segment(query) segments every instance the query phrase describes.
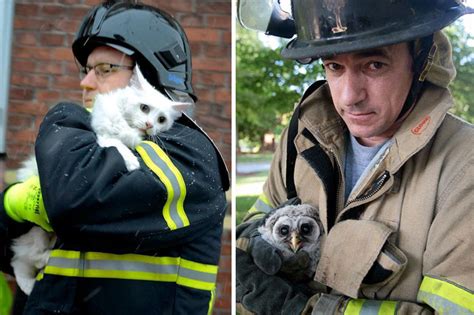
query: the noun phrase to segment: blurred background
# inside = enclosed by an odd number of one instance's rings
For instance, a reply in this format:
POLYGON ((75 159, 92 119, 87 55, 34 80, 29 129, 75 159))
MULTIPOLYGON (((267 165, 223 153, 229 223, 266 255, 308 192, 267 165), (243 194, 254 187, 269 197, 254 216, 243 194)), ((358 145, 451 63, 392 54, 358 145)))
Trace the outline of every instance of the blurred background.
MULTIPOLYGON (((261 192, 263 183, 265 181, 275 147, 279 141, 279 135, 289 122, 294 105, 297 104, 305 89, 315 81, 324 78, 322 66, 318 61, 308 65, 301 65, 291 60, 285 60, 280 55, 281 48, 289 41, 242 28, 237 21, 236 48, 236 113, 237 117, 236 170, 236 220, 238 225, 261 192)), ((474 13, 463 17, 444 30, 450 39, 453 46, 453 55, 457 73, 456 79, 450 86, 456 106, 450 111, 474 124, 474 13)), ((465 1, 467 6, 474 7, 474 0, 465 1)), ((282 8, 288 10, 288 5, 282 0, 282 8)))

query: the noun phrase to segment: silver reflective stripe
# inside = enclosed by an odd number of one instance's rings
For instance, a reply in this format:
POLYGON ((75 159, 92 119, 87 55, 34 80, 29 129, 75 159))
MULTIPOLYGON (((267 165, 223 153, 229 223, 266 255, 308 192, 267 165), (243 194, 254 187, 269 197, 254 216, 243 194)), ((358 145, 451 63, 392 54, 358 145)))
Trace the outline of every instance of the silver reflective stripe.
POLYGON ((311 314, 312 315, 321 315, 334 314, 338 311, 337 310, 341 303, 344 299, 343 297, 338 295, 322 294, 320 298, 317 301, 315 305, 311 314))
POLYGON ((146 152, 150 159, 155 163, 157 167, 161 169, 169 180, 171 184, 174 191, 173 199, 170 205, 170 215, 172 219, 176 224, 177 228, 181 228, 187 225, 183 222, 178 214, 177 204, 180 197, 182 193, 177 179, 166 163, 162 160, 151 146, 145 142, 142 142, 140 145, 146 152))
POLYGON ((434 309, 440 314, 459 314, 474 315, 474 313, 467 309, 444 298, 440 296, 428 293, 429 292, 419 291, 418 295, 418 299, 429 305, 434 309))
POLYGON ((381 302, 380 301, 372 300, 366 300, 363 304, 362 308, 359 314, 360 315, 378 315, 381 306, 381 302))
POLYGON ((216 279, 217 275, 215 274, 210 273, 200 272, 182 267, 179 270, 179 276, 185 277, 191 279, 212 283, 216 281, 216 279))
POLYGON ((268 205, 262 200, 259 198, 258 198, 255 203, 254 206, 255 209, 262 212, 267 213, 269 213, 273 208, 268 205))
POLYGON ((175 282, 176 284, 198 289, 203 290, 214 290, 219 266, 200 263, 184 259, 180 257, 159 257, 136 254, 122 254, 124 255, 94 252, 84 252, 61 250, 53 250, 47 265, 44 270, 44 274, 51 274, 72 277, 97 278, 108 278, 138 280, 144 280, 164 282, 175 282))
POLYGON ((163 265, 141 262, 136 262, 112 260, 85 260, 81 263, 80 259, 74 259, 51 257, 48 263, 49 266, 52 266, 64 268, 70 268, 88 270, 94 269, 95 270, 109 270, 132 271, 137 271, 161 274, 178 274, 178 265, 163 265))

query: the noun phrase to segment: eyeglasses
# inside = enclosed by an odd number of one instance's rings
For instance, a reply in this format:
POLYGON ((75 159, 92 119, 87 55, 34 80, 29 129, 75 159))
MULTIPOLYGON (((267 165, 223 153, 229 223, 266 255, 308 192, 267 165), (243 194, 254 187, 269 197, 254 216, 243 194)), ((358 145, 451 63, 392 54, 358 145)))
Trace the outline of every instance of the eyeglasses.
POLYGON ((80 67, 80 74, 81 80, 93 69, 97 78, 99 79, 103 79, 107 77, 113 73, 118 72, 119 69, 125 69, 132 70, 134 66, 128 65, 122 65, 106 63, 99 63, 99 64, 92 66, 90 66, 80 67))

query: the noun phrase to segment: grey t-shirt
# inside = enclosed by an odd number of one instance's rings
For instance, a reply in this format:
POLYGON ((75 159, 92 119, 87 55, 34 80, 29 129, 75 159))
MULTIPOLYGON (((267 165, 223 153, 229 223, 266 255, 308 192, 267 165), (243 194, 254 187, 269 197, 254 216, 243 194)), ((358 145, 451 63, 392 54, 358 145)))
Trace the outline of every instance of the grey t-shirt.
POLYGON ((346 202, 352 190, 356 185, 361 176, 374 158, 380 150, 387 142, 387 141, 379 145, 370 147, 364 146, 360 144, 354 136, 350 135, 348 143, 346 152, 345 165, 345 200, 346 202))

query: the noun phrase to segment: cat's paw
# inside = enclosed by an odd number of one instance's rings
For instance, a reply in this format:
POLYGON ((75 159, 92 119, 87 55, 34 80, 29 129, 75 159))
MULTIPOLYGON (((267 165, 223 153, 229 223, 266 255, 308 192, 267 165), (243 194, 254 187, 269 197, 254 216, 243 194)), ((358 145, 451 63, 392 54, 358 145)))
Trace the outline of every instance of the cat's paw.
POLYGON ((127 170, 130 171, 132 171, 138 169, 140 166, 140 164, 138 160, 134 155, 132 159, 131 157, 124 158, 127 170))
POLYGON ((124 129, 120 135, 120 138, 123 142, 129 149, 134 150, 137 145, 141 142, 143 141, 143 133, 139 130, 132 128, 127 128, 129 129, 124 129))
POLYGON ((17 275, 15 278, 16 281, 21 290, 27 295, 30 295, 32 291, 35 284, 36 280, 35 278, 19 276, 17 275))

